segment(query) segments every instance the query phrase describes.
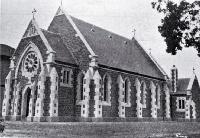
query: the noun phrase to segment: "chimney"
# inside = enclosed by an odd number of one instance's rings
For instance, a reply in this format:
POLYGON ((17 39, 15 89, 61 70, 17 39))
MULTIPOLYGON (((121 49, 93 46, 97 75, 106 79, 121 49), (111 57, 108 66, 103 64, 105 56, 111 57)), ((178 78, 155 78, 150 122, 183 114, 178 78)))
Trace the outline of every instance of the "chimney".
POLYGON ((171 76, 172 88, 172 92, 174 92, 174 94, 177 90, 178 76, 178 70, 174 64, 171 70, 171 76))

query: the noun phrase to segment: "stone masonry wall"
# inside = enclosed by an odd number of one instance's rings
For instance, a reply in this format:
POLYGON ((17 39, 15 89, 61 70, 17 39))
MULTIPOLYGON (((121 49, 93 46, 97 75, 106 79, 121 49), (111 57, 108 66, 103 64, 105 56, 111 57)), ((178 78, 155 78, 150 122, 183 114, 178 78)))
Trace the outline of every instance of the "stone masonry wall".
POLYGON ((125 115, 127 117, 136 117, 136 89, 134 85, 136 77, 137 78, 141 81, 144 80, 147 86, 147 94, 146 101, 147 107, 145 108, 143 108, 143 117, 151 117, 151 96, 150 85, 150 81, 152 81, 156 84, 157 83, 159 84, 161 88, 160 104, 160 109, 158 109, 158 118, 163 116, 164 112, 164 108, 162 105, 166 104, 161 102, 165 102, 164 100, 162 101, 161 98, 162 100, 164 96, 163 87, 162 89, 163 84, 164 83, 158 80, 154 80, 149 78, 141 77, 143 76, 138 76, 131 74, 124 73, 108 69, 103 68, 99 68, 99 72, 102 78, 107 72, 110 75, 112 83, 111 84, 111 106, 103 106, 103 112, 102 116, 105 117, 118 117, 118 88, 117 79, 118 75, 121 75, 124 80, 127 76, 130 80, 131 84, 131 107, 126 107, 125 112, 126 110, 125 115))
POLYGON ((177 112, 176 102, 177 96, 173 95, 172 97, 171 95, 171 107, 170 105, 171 109, 171 114, 172 120, 176 120, 176 119, 180 118, 184 119, 185 117, 185 112, 177 112))
MULTIPOLYGON (((70 80, 72 81, 71 84, 72 84, 71 87, 67 87, 61 86, 58 82, 58 116, 66 116, 70 117, 74 116, 75 108, 75 92, 74 83, 75 83, 74 79, 70 80)), ((72 69, 73 73, 72 79, 73 78, 74 78, 76 74, 76 68, 68 66, 65 66, 65 68, 69 68, 72 69)), ((61 76, 61 74, 62 66, 56 66, 57 71, 58 75, 59 76, 61 76)), ((59 82, 61 81, 61 78, 59 77, 58 79, 59 82)))

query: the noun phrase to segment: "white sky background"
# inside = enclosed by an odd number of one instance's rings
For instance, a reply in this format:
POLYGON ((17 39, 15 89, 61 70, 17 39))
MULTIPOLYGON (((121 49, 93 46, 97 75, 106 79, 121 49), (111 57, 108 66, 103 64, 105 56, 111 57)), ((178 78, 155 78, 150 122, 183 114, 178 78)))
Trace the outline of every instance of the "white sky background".
MULTIPOLYGON (((129 38, 133 37, 133 29, 136 29, 136 35, 135 37, 139 42, 148 52, 151 47, 151 52, 154 57, 157 61, 164 69, 170 77, 170 70, 173 64, 177 66, 179 70, 179 77, 190 77, 192 74, 192 70, 195 66, 195 71, 200 80, 200 57, 197 56, 197 52, 192 48, 187 48, 182 50, 184 51, 179 51, 177 55, 173 56, 165 52, 166 45, 163 39, 160 35, 157 28, 160 23, 161 15, 156 11, 152 9, 151 4, 151 0, 63 0, 63 6, 67 12, 71 15, 108 30, 129 38)), ((0 42, 11 46, 16 48, 28 24, 32 17, 32 11, 34 7, 37 11, 36 15, 36 19, 40 27, 46 29, 52 20, 60 4, 60 0, 1 0, 1 15, 0 20, 1 26, 0 31, 0 42)))

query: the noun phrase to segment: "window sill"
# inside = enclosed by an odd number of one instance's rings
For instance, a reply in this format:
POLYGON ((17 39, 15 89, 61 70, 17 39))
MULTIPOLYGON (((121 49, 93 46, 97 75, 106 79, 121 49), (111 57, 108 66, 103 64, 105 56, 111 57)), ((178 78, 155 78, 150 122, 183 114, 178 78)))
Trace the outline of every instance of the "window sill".
POLYGON ((60 85, 60 86, 65 87, 72 87, 72 85, 70 84, 66 84, 61 82, 60 85))
POLYGON ((102 105, 105 106, 111 106, 111 103, 110 102, 102 101, 102 105))
POLYGON ((185 112, 185 109, 178 109, 175 111, 180 112, 185 112))
POLYGON ((130 102, 128 103, 124 103, 126 107, 131 107, 131 103, 130 102))
POLYGON ((144 104, 143 103, 142 108, 146 108, 146 104, 144 104))

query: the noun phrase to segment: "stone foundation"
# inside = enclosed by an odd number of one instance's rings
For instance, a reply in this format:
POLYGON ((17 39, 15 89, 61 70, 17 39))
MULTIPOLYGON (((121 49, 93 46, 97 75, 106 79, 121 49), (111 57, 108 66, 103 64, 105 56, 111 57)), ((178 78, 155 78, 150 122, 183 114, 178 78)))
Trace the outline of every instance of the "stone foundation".
MULTIPOLYGON (((25 117, 27 118, 20 116, 7 116, 3 119, 10 121, 20 121, 35 122, 146 122, 163 121, 171 121, 170 119, 164 118, 164 119, 160 117, 155 119, 156 118, 146 117, 142 118, 132 117, 123 118, 115 117, 110 117, 100 118, 90 117, 86 118, 82 117, 64 116, 54 117, 47 116, 39 117, 25 117)), ((191 120, 183 119, 181 120, 177 120, 180 121, 193 121, 191 120)))

